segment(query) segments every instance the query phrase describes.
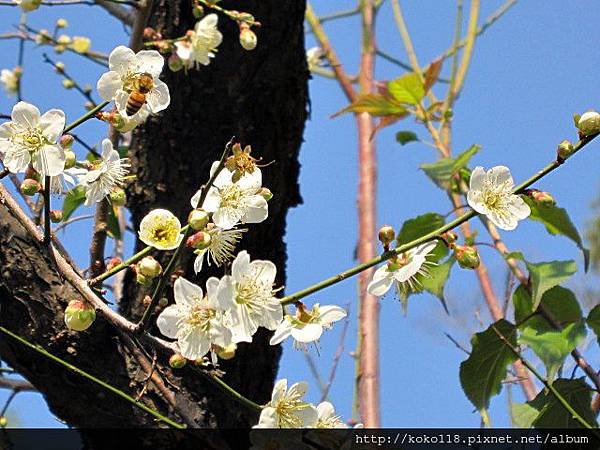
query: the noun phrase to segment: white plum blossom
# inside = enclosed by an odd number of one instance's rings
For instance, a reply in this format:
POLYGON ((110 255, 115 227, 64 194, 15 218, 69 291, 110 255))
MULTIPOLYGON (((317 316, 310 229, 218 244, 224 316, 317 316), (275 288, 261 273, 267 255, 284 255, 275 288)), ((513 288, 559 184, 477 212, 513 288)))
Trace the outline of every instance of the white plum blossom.
POLYGON ((175 43, 177 56, 181 59, 186 69, 197 68, 201 65, 208 65, 211 58, 214 58, 216 49, 222 42, 223 37, 217 26, 219 17, 215 14, 209 14, 200 20, 196 25, 193 31, 188 31, 188 39, 179 41, 175 43))
POLYGON ((368 292, 372 295, 379 296, 385 295, 394 283, 397 291, 400 296, 404 296, 418 287, 419 283, 416 277, 418 275, 428 276, 427 266, 433 264, 427 260, 427 256, 431 253, 438 243, 434 241, 422 244, 399 255, 389 260, 388 263, 378 268, 375 272, 372 280, 367 287, 368 292))
POLYGON ((309 70, 313 70, 318 67, 323 65, 324 52, 323 52, 322 48, 318 47, 312 47, 306 51, 306 57, 309 70))
POLYGON ((299 382, 292 385, 288 391, 287 386, 287 379, 282 379, 277 382, 274 387, 271 400, 262 410, 260 416, 259 423, 252 428, 309 428, 315 426, 317 422, 318 416, 317 410, 315 406, 307 402, 305 402, 303 398, 308 388, 307 382, 299 382))
POLYGON ((205 257, 211 266, 211 260, 219 267, 228 261, 233 258, 233 253, 237 244, 241 239, 243 234, 248 229, 238 229, 234 228, 229 230, 225 230, 215 226, 207 230, 211 237, 209 246, 204 249, 198 249, 193 252, 197 255, 194 264, 194 272, 199 273, 202 269, 205 257))
POLYGON ((520 196, 513 194, 514 184, 513 179, 508 168, 504 166, 497 166, 490 169, 486 172, 483 168, 478 166, 473 170, 470 180, 470 187, 467 196, 468 204, 477 212, 486 216, 495 225, 504 230, 512 230, 516 228, 518 221, 527 218, 531 212, 530 208, 520 196))
POLYGON ((250 263, 250 255, 245 251, 241 251, 232 263, 231 275, 225 275, 222 280, 223 284, 219 294, 224 297, 223 302, 234 305, 229 312, 232 322, 232 329, 234 342, 251 342, 254 334, 260 326, 274 331, 283 320, 283 309, 278 299, 274 297, 273 285, 276 277, 276 267, 271 261, 255 260, 250 263))
POLYGON ((4 89, 7 95, 11 97, 16 95, 18 89, 19 81, 19 76, 17 70, 2 69, 0 72, 0 83, 2 83, 4 89))
MULTIPOLYGON (((69 190, 77 185, 79 180, 87 174, 87 170, 74 167, 73 168, 67 169, 58 175, 50 177, 50 194, 57 196, 61 196, 67 193, 69 190)), ((45 188, 45 177, 40 179, 40 181, 43 188, 45 188)))
POLYGON ((291 335, 298 344, 299 348, 308 343, 316 341, 320 338, 324 330, 332 327, 333 323, 342 319, 347 315, 346 311, 341 307, 333 305, 320 306, 316 303, 310 311, 306 310, 303 304, 299 305, 296 316, 286 315, 275 331, 273 336, 270 341, 270 345, 275 345, 281 342, 291 335))
POLYGON ((97 84, 97 89, 101 97, 106 101, 114 101, 120 115, 125 118, 132 118, 139 122, 150 113, 155 114, 167 108, 170 103, 170 93, 167 85, 159 79, 164 64, 164 60, 160 53, 154 50, 142 50, 136 54, 130 48, 123 46, 118 46, 111 53, 109 57, 109 72, 104 73, 100 78, 97 84), (144 75, 148 75, 152 78, 151 88, 145 97, 146 101, 140 109, 130 117, 127 113, 127 104, 131 93, 139 88, 140 79, 144 75))
POLYGON ((314 428, 323 428, 327 429, 344 428, 348 428, 348 426, 339 416, 335 414, 335 409, 333 405, 329 402, 322 402, 316 406, 318 417, 317 422, 314 428))
MULTIPOLYGON (((262 172, 256 167, 253 172, 244 174, 234 183, 233 178, 235 173, 225 168, 217 176, 208 192, 203 205, 197 205, 200 199, 201 191, 197 192, 191 199, 191 203, 194 208, 200 207, 206 211, 213 213, 212 219, 215 225, 225 230, 231 229, 239 223, 260 223, 268 217, 268 202, 260 193, 262 182, 262 172)), ((215 171, 220 163, 214 162, 211 171, 211 176, 215 171)))
POLYGON ((0 153, 3 159, 3 163, 12 173, 24 172, 31 162, 34 169, 43 176, 56 176, 64 170, 65 160, 65 152, 57 142, 65 126, 65 115, 63 111, 56 109, 52 109, 42 115, 37 107, 25 102, 18 102, 13 108, 11 116, 12 121, 0 124, 0 153))
POLYGON ((171 250, 178 247, 183 238, 181 231, 181 224, 179 220, 174 214, 167 210, 163 209, 154 209, 144 217, 140 223, 139 236, 140 240, 146 244, 160 250, 171 250))
POLYGON ((102 143, 102 152, 101 159, 91 163, 93 167, 86 175, 82 177, 81 183, 85 190, 86 196, 85 205, 90 206, 94 203, 102 201, 108 195, 116 188, 122 187, 124 183, 124 179, 128 172, 129 164, 127 159, 121 159, 118 151, 114 149, 110 139, 104 139, 102 143))
POLYGON ((162 311, 157 319, 157 325, 161 333, 169 338, 176 339, 182 356, 188 359, 193 360, 203 357, 210 351, 214 362, 216 358, 213 345, 224 349, 231 344, 231 332, 226 321, 225 311, 232 305, 222 303, 218 295, 220 281, 214 277, 209 278, 206 283, 206 297, 200 287, 179 276, 174 285, 174 294, 175 304, 169 306, 162 311))

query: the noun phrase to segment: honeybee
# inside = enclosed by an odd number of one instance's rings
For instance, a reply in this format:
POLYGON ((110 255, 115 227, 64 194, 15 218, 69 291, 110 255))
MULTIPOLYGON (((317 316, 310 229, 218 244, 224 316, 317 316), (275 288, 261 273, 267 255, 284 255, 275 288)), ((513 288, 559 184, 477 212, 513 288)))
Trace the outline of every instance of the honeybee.
POLYGON ((136 78, 133 84, 133 88, 128 98, 126 106, 126 112, 128 116, 133 116, 139 111, 146 102, 146 96, 154 87, 153 76, 147 73, 141 73, 136 78))

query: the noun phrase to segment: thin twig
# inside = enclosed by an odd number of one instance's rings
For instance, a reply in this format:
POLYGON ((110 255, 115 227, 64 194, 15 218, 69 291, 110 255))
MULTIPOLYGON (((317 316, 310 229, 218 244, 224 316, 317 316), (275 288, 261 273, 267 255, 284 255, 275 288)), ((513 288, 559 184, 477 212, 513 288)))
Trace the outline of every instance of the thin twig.
POLYGON ((82 220, 86 220, 94 217, 94 214, 86 214, 88 215, 84 215, 73 217, 63 222, 62 222, 54 228, 54 233, 57 233, 71 224, 82 220))

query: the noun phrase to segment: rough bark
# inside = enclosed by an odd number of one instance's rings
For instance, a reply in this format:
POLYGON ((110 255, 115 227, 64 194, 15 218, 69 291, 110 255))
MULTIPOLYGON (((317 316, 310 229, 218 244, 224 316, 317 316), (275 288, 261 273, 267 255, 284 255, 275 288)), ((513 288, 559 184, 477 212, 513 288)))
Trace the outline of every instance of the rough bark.
MULTIPOLYGON (((190 198, 207 177, 210 165, 220 154, 226 142, 234 135, 241 143, 252 145, 255 154, 274 164, 263 171, 264 184, 276 194, 269 204, 269 220, 251 227, 242 244, 255 259, 270 259, 278 266, 278 285, 284 285, 286 252, 283 239, 287 209, 300 202, 297 180, 299 168, 297 157, 306 115, 307 83, 303 39, 304 2, 295 0, 221 1, 222 7, 250 12, 264 24, 258 31, 259 45, 254 52, 245 52, 239 44, 236 24, 220 16, 219 28, 223 31, 224 41, 211 65, 189 73, 164 71, 164 79, 171 89, 171 105, 164 113, 152 119, 135 135, 131 149, 132 171, 138 176, 128 192, 133 227, 137 228, 142 217, 150 210, 159 207, 169 208, 184 221, 190 208, 190 198)), ((139 392, 144 376, 138 373, 138 366, 125 350, 117 332, 100 318, 88 332, 70 333, 64 329, 62 311, 76 292, 61 280, 38 243, 33 241, 0 204, 0 324, 133 395, 139 392)), ((122 401, 107 397, 107 393, 2 337, 0 341, 0 355, 36 386, 45 395, 52 412, 74 427, 143 427, 157 425, 151 417, 122 401)), ((176 402, 199 427, 248 427, 258 418, 225 396, 215 386, 187 369, 174 374, 166 370, 166 374, 181 390, 175 390, 176 402)), ((269 334, 261 330, 251 345, 241 345, 235 359, 223 366, 226 381, 257 402, 264 403, 270 396, 281 348, 268 346, 269 334)), ((161 32, 165 38, 180 36, 195 23, 188 2, 176 0, 156 0, 149 24, 161 32)), ((118 307, 128 317, 139 318, 141 293, 128 273, 125 280, 125 296, 118 307)), ((144 400, 159 410, 181 420, 157 389, 150 387, 144 400)), ((195 277, 191 267, 192 255, 186 253, 181 265, 186 277, 202 285, 207 276, 195 277)), ((169 448, 177 443, 155 445, 155 448, 169 448)))

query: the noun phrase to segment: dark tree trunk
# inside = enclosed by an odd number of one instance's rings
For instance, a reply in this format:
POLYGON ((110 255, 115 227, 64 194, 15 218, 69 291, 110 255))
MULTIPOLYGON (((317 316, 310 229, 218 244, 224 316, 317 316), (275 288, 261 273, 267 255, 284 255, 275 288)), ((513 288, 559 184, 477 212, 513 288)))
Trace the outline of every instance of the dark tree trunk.
MULTIPOLYGON (((173 73, 165 69, 164 80, 171 89, 171 105, 160 116, 154 117, 135 135, 130 153, 136 180, 129 190, 129 205, 134 229, 146 213, 157 207, 169 208, 184 221, 190 208, 190 198, 207 178, 211 163, 219 157, 227 141, 234 135, 240 143, 252 145, 254 154, 273 164, 263 170, 264 185, 276 195, 269 203, 269 219, 261 224, 250 226, 241 247, 248 250, 253 259, 270 259, 278 266, 278 285, 284 285, 286 253, 283 239, 287 209, 301 202, 297 182, 299 167, 297 158, 306 117, 307 77, 303 40, 304 0, 244 0, 220 2, 224 8, 251 12, 264 26, 257 31, 260 45, 252 52, 245 52, 238 43, 238 30, 233 22, 221 16, 218 24, 225 38, 212 64, 195 71, 173 73)), ((62 312, 69 300, 77 296, 74 289, 62 281, 37 243, 33 241, 0 203, 0 324, 133 395, 140 391, 144 376, 138 374, 138 365, 124 349, 122 340, 114 329, 100 318, 88 332, 72 333, 64 329, 62 312)), ((0 340, 0 355, 44 393, 52 412, 74 427, 134 427, 157 426, 152 417, 46 360, 2 336, 0 340)), ((167 377, 181 388, 174 391, 176 403, 198 427, 247 427, 257 422, 257 414, 246 410, 221 393, 216 387, 187 368, 174 374, 165 369, 167 377)), ((259 404, 268 401, 277 369, 281 348, 268 346, 269 333, 261 329, 251 345, 240 345, 235 359, 224 365, 225 381, 259 404)), ((168 38, 179 36, 194 25, 189 1, 156 0, 149 24, 168 38)), ((124 315, 137 320, 141 311, 140 293, 130 273, 126 277, 125 296, 119 306, 124 315)), ((181 420, 159 391, 151 386, 143 401, 176 420, 181 420)), ((186 252, 181 264, 186 277, 202 285, 209 274, 197 278, 191 269, 192 255, 186 252)), ((155 444, 155 448, 170 448, 174 443, 155 444)))

